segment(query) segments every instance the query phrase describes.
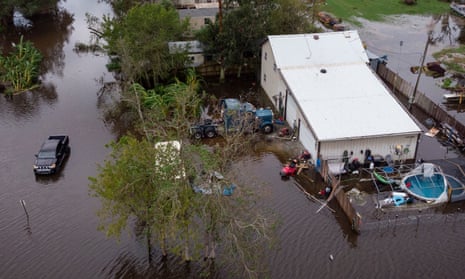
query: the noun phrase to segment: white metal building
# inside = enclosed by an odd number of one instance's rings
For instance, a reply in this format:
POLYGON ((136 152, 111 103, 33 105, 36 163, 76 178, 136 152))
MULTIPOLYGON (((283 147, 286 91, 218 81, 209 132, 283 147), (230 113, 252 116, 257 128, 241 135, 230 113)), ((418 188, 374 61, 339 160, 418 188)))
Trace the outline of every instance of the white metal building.
POLYGON ((298 129, 298 137, 303 146, 311 152, 314 160, 318 155, 323 159, 342 160, 344 152, 350 160, 356 158, 363 162, 368 154, 379 155, 386 159, 387 154, 394 160, 415 159, 418 142, 421 130, 413 118, 389 91, 369 66, 369 59, 357 31, 348 31, 323 33, 269 36, 262 46, 261 69, 261 86, 272 101, 275 107, 289 124, 298 129))

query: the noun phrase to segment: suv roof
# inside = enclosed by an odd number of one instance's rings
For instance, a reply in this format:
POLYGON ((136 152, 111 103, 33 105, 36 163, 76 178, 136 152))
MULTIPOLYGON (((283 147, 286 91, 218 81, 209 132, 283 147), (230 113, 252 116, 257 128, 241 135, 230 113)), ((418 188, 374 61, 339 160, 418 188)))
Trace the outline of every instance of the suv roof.
POLYGON ((57 147, 60 142, 60 140, 54 139, 49 139, 44 142, 40 150, 41 151, 52 151, 56 150, 57 147))

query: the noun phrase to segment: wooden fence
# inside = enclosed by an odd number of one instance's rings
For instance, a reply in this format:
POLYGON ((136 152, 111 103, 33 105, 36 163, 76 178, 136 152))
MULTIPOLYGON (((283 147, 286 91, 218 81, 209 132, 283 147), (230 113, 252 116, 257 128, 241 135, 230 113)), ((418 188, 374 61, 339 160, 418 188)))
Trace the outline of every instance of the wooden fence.
POLYGON ((329 170, 328 160, 324 160, 321 166, 320 173, 322 177, 327 184, 331 185, 332 191, 330 195, 327 200, 328 202, 335 198, 349 221, 351 225, 352 230, 360 234, 361 224, 361 216, 355 209, 350 201, 349 197, 345 194, 344 187, 340 183, 340 178, 335 177, 329 170))
MULTIPOLYGON (((327 201, 328 202, 334 198, 335 198, 350 222, 352 228, 355 232, 360 233, 361 225, 361 217, 351 203, 342 186, 339 179, 329 172, 329 168, 328 161, 323 161, 321 165, 320 173, 325 182, 332 187, 332 191, 327 201)), ((459 122, 446 111, 430 99, 423 93, 417 90, 412 107, 416 109, 421 110, 424 114, 433 119, 438 123, 446 123, 455 128, 460 135, 465 135, 465 125, 459 122)), ((408 101, 413 93, 414 87, 388 68, 383 64, 379 64, 377 71, 378 75, 392 91, 408 101)))
MULTIPOLYGON (((413 105, 411 106, 419 109, 427 115, 438 123, 446 123, 455 128, 457 132, 461 135, 465 135, 465 125, 456 120, 455 118, 448 114, 448 112, 435 103, 430 99, 423 93, 417 90, 413 105)), ((378 67, 377 73, 380 78, 384 80, 384 81, 395 93, 399 93, 408 100, 413 92, 415 88, 411 84, 404 80, 399 76, 388 68, 385 64, 380 64, 378 67)))

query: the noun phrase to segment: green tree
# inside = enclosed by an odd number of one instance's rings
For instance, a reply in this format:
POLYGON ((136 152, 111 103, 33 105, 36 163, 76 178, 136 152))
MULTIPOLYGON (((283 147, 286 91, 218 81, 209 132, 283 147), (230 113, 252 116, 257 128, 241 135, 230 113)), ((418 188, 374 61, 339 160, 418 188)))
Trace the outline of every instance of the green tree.
MULTIPOLYGON (((166 145, 153 146, 154 144, 144 139, 139 141, 133 137, 127 136, 109 144, 112 149, 111 160, 105 161, 104 165, 99 167, 99 176, 90 178, 90 189, 93 195, 100 198, 102 205, 99 215, 102 221, 100 228, 106 232, 107 236, 114 236, 119 237, 133 217, 143 226, 147 239, 150 256, 151 240, 156 239, 157 243, 162 250, 163 255, 167 255, 167 241, 178 232, 178 222, 184 219, 187 213, 185 206, 191 206, 190 200, 194 193, 187 184, 180 161, 180 156, 176 155, 179 151, 173 143, 168 141, 166 145)), ((186 254, 186 261, 190 256, 186 254)), ((188 226, 187 222, 184 226, 188 226)))
POLYGON ((308 8, 307 4, 303 1, 299 0, 276 0, 274 7, 270 12, 266 27, 268 35, 295 34, 316 32, 320 32, 322 30, 313 25, 312 18, 312 10, 308 8))
POLYGON ((130 137, 124 137, 119 142, 109 145, 113 150, 110 158, 103 166, 99 166, 99 175, 90 179, 90 189, 92 194, 102 200, 102 209, 99 215, 102 221, 101 229, 111 236, 119 236, 122 231, 128 228, 129 221, 135 219, 144 226, 150 254, 151 242, 155 242, 165 256, 170 253, 181 256, 186 261, 194 260, 204 264, 207 272, 218 263, 228 271, 248 277, 256 277, 262 272, 258 250, 271 240, 272 220, 254 206, 256 199, 252 192, 245 186, 237 187, 232 197, 223 196, 223 189, 230 186, 234 181, 235 173, 230 171, 231 165, 239 156, 243 156, 251 150, 251 142, 239 133, 225 136, 225 143, 213 148, 190 143, 188 136, 189 126, 198 118, 201 101, 199 92, 199 81, 191 70, 187 75, 186 82, 177 81, 173 84, 162 88, 146 90, 140 84, 134 84, 123 99, 136 113, 145 136, 140 141, 130 137), (173 159, 172 152, 155 148, 156 142, 173 140, 181 140, 182 144, 179 153, 180 160, 173 159), (210 190, 210 195, 195 194, 192 189, 193 185, 201 185, 203 189, 210 190), (216 170, 225 176, 220 182, 210 179, 216 170))
POLYGON ((40 64, 42 60, 42 55, 29 41, 23 42, 23 37, 21 36, 19 43, 14 45, 12 52, 8 56, 4 57, 0 56, 0 81, 10 86, 7 90, 8 95, 16 92, 20 92, 32 88, 38 77, 40 64))
POLYGON ((237 67, 237 76, 240 76, 242 67, 245 64, 259 65, 259 55, 261 44, 267 35, 280 34, 292 34, 308 32, 313 30, 309 21, 305 6, 301 0, 274 0, 268 1, 262 0, 256 1, 244 0, 238 1, 239 7, 232 5, 230 1, 225 1, 224 10, 222 18, 218 18, 214 23, 211 23, 197 33, 197 38, 204 44, 206 53, 212 55, 221 66, 220 81, 224 81, 224 75, 228 68, 237 67))
POLYGON ((167 42, 180 40, 183 33, 187 30, 188 20, 181 22, 177 12, 173 7, 161 4, 142 4, 133 7, 123 17, 110 19, 105 17, 99 31, 101 35, 107 43, 107 49, 110 54, 116 54, 119 58, 121 65, 122 74, 125 80, 146 82, 152 87, 158 84, 159 80, 167 79, 173 71, 180 67, 184 67, 187 60, 187 55, 179 55, 179 53, 170 53, 167 42))
POLYGON ((125 92, 123 101, 136 113, 139 130, 148 138, 174 138, 183 140, 189 137, 189 127, 198 120, 200 115, 200 105, 204 96, 200 91, 200 85, 201 81, 192 69, 188 69, 185 77, 186 81, 184 82, 176 78, 174 83, 164 86, 159 86, 154 89, 146 89, 141 85, 137 83, 132 84, 125 92))

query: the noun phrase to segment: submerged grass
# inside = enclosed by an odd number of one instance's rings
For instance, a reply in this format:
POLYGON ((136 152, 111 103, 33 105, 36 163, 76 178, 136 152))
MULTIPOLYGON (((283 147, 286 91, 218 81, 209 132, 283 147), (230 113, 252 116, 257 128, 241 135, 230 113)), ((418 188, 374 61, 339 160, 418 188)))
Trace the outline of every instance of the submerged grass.
POLYGON ((450 12, 449 2, 437 0, 417 0, 415 4, 409 5, 404 2, 404 0, 328 0, 323 4, 319 4, 319 10, 329 12, 344 20, 357 24, 356 16, 372 21, 383 21, 385 16, 406 14, 413 15, 436 15, 450 12))
MULTIPOLYGON (((421 15, 425 16, 440 15, 451 13, 450 2, 446 0, 416 0, 415 4, 409 5, 404 2, 407 0, 317 0, 319 4, 318 3, 317 10, 328 12, 334 15, 343 21, 349 22, 356 26, 362 25, 356 18, 363 18, 369 21, 384 21, 386 16, 399 15, 421 15)), ((465 46, 461 46, 457 48, 448 48, 433 54, 433 57, 442 63, 446 68, 450 77, 444 79, 444 83, 450 82, 451 78, 457 79, 457 75, 465 75, 465 46)), ((443 84, 442 87, 448 87, 443 84)))
POLYGON ((447 67, 448 70, 457 73, 465 74, 465 46, 461 46, 457 48, 448 48, 438 52, 434 53, 433 56, 435 58, 447 67))

